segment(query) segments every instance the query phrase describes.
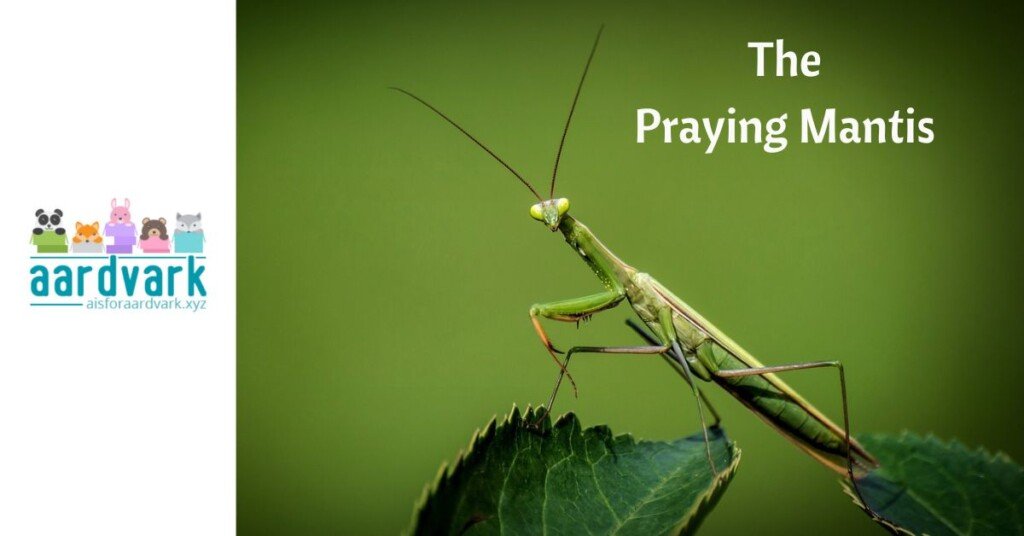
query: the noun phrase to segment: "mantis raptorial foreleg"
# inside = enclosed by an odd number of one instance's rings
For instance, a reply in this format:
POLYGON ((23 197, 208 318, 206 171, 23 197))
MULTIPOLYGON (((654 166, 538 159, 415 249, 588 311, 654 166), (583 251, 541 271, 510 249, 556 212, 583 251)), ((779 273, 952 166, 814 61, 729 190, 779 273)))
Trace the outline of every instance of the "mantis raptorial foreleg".
POLYGON ((616 289, 588 296, 545 303, 536 304, 531 307, 529 312, 532 323, 543 345, 561 370, 560 379, 562 374, 568 376, 574 392, 574 396, 578 395, 578 390, 574 380, 557 356, 561 352, 554 347, 542 326, 540 322, 540 316, 558 321, 573 322, 588 318, 595 313, 615 307, 625 298, 624 291, 616 289))

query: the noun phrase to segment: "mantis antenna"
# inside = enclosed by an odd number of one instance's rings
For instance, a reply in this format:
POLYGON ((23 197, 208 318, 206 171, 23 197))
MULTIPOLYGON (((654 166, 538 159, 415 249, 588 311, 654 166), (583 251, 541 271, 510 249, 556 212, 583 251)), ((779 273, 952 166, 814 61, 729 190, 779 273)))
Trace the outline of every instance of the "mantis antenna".
POLYGON ((555 160, 551 182, 549 198, 554 198, 555 185, 560 158, 577 102, 579 97, 592 60, 596 51, 604 26, 603 24, 599 29, 586 63, 584 70, 575 93, 564 129, 561 138, 555 160))
POLYGON ((475 137, 457 123, 442 112, 421 98, 410 92, 398 87, 388 87, 391 89, 401 92, 418 101, 436 113, 456 128, 489 154, 514 175, 531 191, 538 200, 543 202, 543 200, 534 187, 521 175, 500 157, 475 137))

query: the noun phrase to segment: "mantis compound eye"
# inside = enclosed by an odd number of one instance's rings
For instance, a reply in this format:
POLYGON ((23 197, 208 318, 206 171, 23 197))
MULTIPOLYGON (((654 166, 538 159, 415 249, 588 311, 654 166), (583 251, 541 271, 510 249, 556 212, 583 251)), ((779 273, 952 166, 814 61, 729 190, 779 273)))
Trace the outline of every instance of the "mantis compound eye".
POLYGON ((555 201, 555 205, 557 209, 559 217, 560 216, 564 215, 569 209, 570 204, 568 198, 560 198, 555 201))
POLYGON ((539 221, 543 221, 543 210, 542 203, 537 203, 532 205, 530 209, 530 214, 532 218, 539 221))

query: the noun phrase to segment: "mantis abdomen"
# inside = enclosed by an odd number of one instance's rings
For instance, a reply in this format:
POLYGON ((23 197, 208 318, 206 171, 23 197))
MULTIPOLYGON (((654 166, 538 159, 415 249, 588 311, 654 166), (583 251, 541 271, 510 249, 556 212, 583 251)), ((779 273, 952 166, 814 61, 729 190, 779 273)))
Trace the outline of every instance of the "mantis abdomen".
MULTIPOLYGON (((847 474, 847 447, 845 430, 834 423, 773 373, 746 374, 756 369, 765 370, 764 365, 657 280, 644 273, 633 273, 630 278, 632 284, 627 289, 631 303, 638 314, 656 332, 658 324, 654 311, 659 307, 667 306, 671 309, 674 328, 694 373, 700 379, 716 383, 792 442, 827 467, 841 474, 847 474)), ((851 439, 852 460, 854 465, 862 469, 873 467, 876 461, 861 445, 851 439)), ((783 365, 782 369, 796 370, 783 365)))
MULTIPOLYGON (((714 341, 708 339, 698 347, 696 353, 699 360, 712 374, 713 380, 767 423, 824 465, 841 474, 846 474, 847 446, 843 431, 806 402, 782 381, 773 375, 754 375, 735 377, 722 377, 715 374, 722 371, 749 369, 748 365, 727 351, 714 341)), ((855 463, 865 469, 873 465, 873 460, 857 442, 851 440, 855 463)))

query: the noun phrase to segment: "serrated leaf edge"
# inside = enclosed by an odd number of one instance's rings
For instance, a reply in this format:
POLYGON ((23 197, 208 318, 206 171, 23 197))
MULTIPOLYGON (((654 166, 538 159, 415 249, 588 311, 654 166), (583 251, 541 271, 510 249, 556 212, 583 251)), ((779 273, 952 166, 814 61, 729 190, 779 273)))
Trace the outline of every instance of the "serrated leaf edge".
POLYGON ((715 475, 712 485, 691 508, 685 515, 683 519, 675 529, 675 534, 684 534, 684 531, 689 531, 697 528, 689 526, 696 519, 704 520, 701 514, 706 513, 708 509, 712 508, 732 479, 737 471, 741 456, 741 450, 731 441, 727 444, 732 462, 727 468, 715 475))
MULTIPOLYGON (((498 428, 528 420, 544 407, 533 408, 527 404, 525 411, 521 413, 517 405, 513 404, 512 408, 499 425, 497 415, 493 416, 483 428, 478 428, 471 437, 467 448, 458 452, 454 462, 449 465, 446 461, 442 462, 437 474, 431 483, 426 484, 419 498, 415 501, 410 526, 406 534, 415 534, 418 523, 419 514, 431 496, 435 493, 450 479, 478 448, 493 437, 498 428)), ((720 496, 719 489, 723 491, 736 473, 742 452, 731 440, 728 445, 732 463, 715 477, 712 485, 686 513, 674 532, 680 534, 689 529, 689 524, 696 518, 704 519, 700 516, 720 496)), ((579 425, 578 417, 572 411, 558 416, 554 424, 550 424, 550 414, 546 415, 541 428, 560 428, 575 421, 579 425)), ((612 436, 610 428, 606 425, 596 425, 588 429, 612 436)), ((629 433, 623 433, 613 438, 623 438, 635 443, 635 438, 629 433)))
MULTIPOLYGON (((1010 468, 1015 469, 1017 473, 1024 472, 1024 468, 1003 451, 992 453, 980 446, 972 450, 956 438, 945 441, 930 432, 922 436, 907 430, 902 430, 895 438, 897 444, 904 445, 910 440, 924 444, 931 444, 949 450, 958 450, 966 454, 978 457, 984 462, 1002 465, 1001 469, 1010 468)), ((917 536, 914 532, 910 531, 879 515, 873 515, 853 489, 849 479, 840 479, 840 483, 844 493, 850 497, 853 503, 871 516, 872 520, 886 528, 894 534, 903 534, 911 536, 917 536)), ((866 434, 866 436, 882 436, 886 434, 866 434)))
MULTIPOLYGON (((419 514, 431 496, 441 488, 458 470, 474 452, 478 448, 493 437, 498 427, 502 427, 528 419, 535 415, 535 410, 528 404, 525 411, 521 414, 517 405, 513 404, 512 408, 499 425, 497 415, 493 416, 483 428, 476 429, 471 437, 467 448, 458 452, 453 463, 449 465, 447 461, 442 462, 437 474, 431 483, 426 484, 422 493, 414 504, 410 528, 403 534, 415 534, 417 526, 419 514)), ((566 419, 575 419, 575 414, 568 413, 560 416, 552 427, 563 426, 566 419)), ((546 415, 542 426, 546 427, 550 421, 550 417, 546 415)), ((540 410, 543 406, 539 406, 536 410, 540 410)))

